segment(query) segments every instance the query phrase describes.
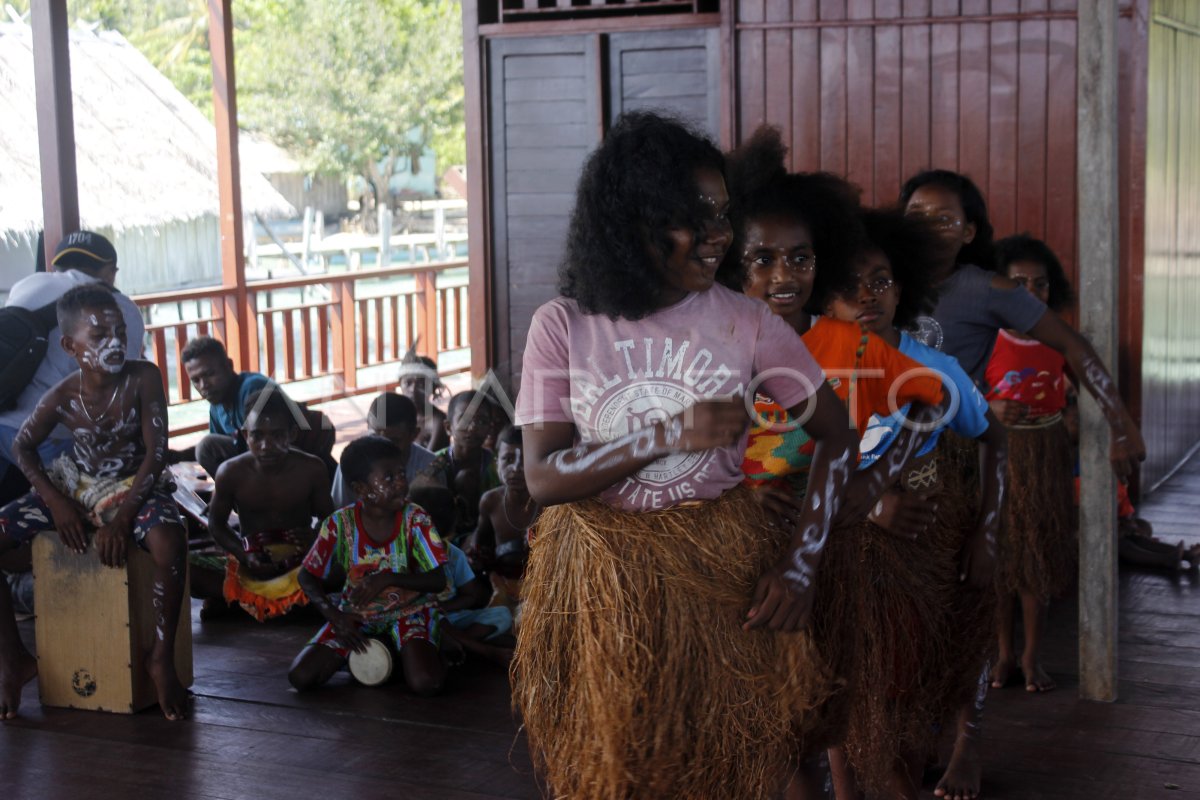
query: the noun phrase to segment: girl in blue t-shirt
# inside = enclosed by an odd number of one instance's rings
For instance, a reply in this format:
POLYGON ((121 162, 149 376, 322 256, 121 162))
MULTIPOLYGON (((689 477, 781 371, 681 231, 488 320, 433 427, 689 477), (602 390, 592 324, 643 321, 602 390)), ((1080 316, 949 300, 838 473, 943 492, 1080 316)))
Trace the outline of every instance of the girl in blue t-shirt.
MULTIPOLYGON (((839 796, 851 796, 865 776, 891 770, 891 796, 916 797, 926 752, 936 746, 935 723, 945 722, 974 691, 979 665, 991 637, 990 619, 956 612, 963 607, 991 606, 958 598, 992 597, 992 570, 1004 478, 1005 438, 987 403, 955 359, 922 344, 902 330, 933 304, 934 292, 923 266, 936 244, 928 228, 893 211, 866 210, 859 215, 868 241, 854 262, 846 285, 837 288, 824 311, 829 317, 856 322, 940 376, 950 398, 940 425, 908 468, 900 486, 886 492, 870 519, 893 535, 840 544, 857 549, 860 580, 842 580, 828 589, 842 597, 826 601, 859 614, 842 627, 853 674, 863 676, 854 689, 854 706, 844 745, 830 752, 830 760, 839 796), (961 436, 979 441, 986 467, 981 511, 946 490, 935 449, 945 426, 961 436)), ((903 426, 907 408, 888 417, 874 416, 863 434, 861 469, 883 457, 903 426)))

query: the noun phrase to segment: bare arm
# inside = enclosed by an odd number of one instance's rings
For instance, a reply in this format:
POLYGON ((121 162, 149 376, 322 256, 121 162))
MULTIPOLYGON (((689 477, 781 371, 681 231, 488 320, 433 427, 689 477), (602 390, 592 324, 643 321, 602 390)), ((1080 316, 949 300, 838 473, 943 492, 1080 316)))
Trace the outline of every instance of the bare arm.
MULTIPOLYGON (((13 453, 16 464, 29 482, 50 508, 52 518, 63 542, 73 551, 81 554, 86 548, 85 532, 87 527, 81 507, 72 499, 60 492, 47 475, 37 450, 62 419, 59 409, 62 386, 61 382, 44 395, 30 416, 21 427, 14 441, 13 453)), ((76 380, 78 376, 71 376, 65 380, 76 380)))
POLYGON ((964 544, 960 564, 960 579, 976 589, 985 589, 991 585, 1007 479, 1007 433, 990 409, 985 415, 989 424, 987 430, 979 436, 981 471, 981 507, 976 529, 964 544))
POLYGON ((934 428, 925 426, 935 421, 945 409, 915 404, 907 416, 909 424, 905 424, 885 453, 866 469, 854 472, 848 485, 844 505, 837 518, 839 524, 852 524, 867 516, 883 494, 896 484, 908 463, 928 440, 934 428))
POLYGON ((234 496, 234 487, 238 482, 237 465, 231 462, 225 462, 219 468, 214 480, 214 492, 209 506, 208 519, 209 533, 217 544, 244 566, 247 561, 247 555, 242 538, 229 527, 229 519, 233 510, 234 496))
POLYGON ((806 403, 788 410, 793 417, 806 420, 802 426, 815 445, 809 476, 808 489, 788 551, 780 561, 758 580, 745 627, 767 626, 774 630, 793 631, 806 624, 811 610, 816 572, 832 525, 842 501, 842 497, 857 459, 858 438, 843 404, 828 384, 822 383, 815 395, 806 403))
POLYGON ((356 614, 340 610, 333 604, 325 590, 321 579, 305 568, 298 570, 298 582, 311 603, 333 627, 338 635, 338 639, 343 645, 356 652, 365 652, 368 642, 359 629, 362 618, 356 614))
POLYGON ((1031 336, 1062 354, 1074 376, 1096 400, 1112 430, 1110 461, 1118 478, 1125 480, 1133 473, 1138 463, 1145 459, 1146 449, 1141 433, 1122 402, 1115 383, 1088 340, 1064 322, 1055 313, 1047 312, 1029 332, 1031 336))
POLYGON ((491 517, 491 506, 497 490, 490 490, 481 496, 479 506, 479 515, 476 529, 471 538, 470 545, 475 548, 487 548, 493 551, 496 545, 495 532, 491 517))
POLYGON ((442 611, 448 613, 472 608, 483 603, 487 594, 491 591, 490 587, 478 577, 458 588, 454 597, 440 604, 442 611))
POLYGON ((574 445, 575 429, 573 424, 560 422, 529 426, 523 433, 526 450, 526 479, 531 497, 544 506, 580 500, 595 496, 669 453, 700 451, 734 444, 750 422, 742 396, 728 399, 701 402, 665 422, 652 425, 610 442, 574 445))

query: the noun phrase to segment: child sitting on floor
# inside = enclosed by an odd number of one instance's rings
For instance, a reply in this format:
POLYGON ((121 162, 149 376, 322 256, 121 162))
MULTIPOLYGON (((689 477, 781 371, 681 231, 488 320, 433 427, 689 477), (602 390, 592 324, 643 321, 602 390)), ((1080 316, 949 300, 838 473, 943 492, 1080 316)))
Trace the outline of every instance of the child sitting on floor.
POLYGON ((469 551, 478 568, 488 574, 494 591, 491 605, 507 607, 517 618, 522 595, 522 583, 528 555, 528 534, 541 509, 529 494, 525 481, 522 435, 520 427, 508 426, 498 436, 497 462, 503 485, 484 493, 479 504, 479 522, 469 551))
POLYGON ((443 449, 450 444, 446 427, 446 414, 435 404, 448 394, 448 390, 440 378, 436 364, 431 358, 416 355, 415 341, 401 361, 398 378, 400 395, 410 398, 416 407, 416 443, 432 452, 443 449))
MULTIPOLYGON (((449 543, 447 569, 452 587, 440 598, 439 605, 448 623, 443 630, 445 637, 442 649, 452 664, 468 651, 505 665, 511 661, 513 616, 505 606, 485 607, 492 593, 491 585, 473 571, 464 552, 455 545, 449 543)), ((410 492, 410 500, 428 512, 437 530, 453 530, 455 510, 453 493, 443 487, 427 484, 414 487, 410 492)))
MULTIPOLYGON (((419 430, 417 406, 408 397, 385 391, 374 399, 368 411, 367 423, 370 434, 384 437, 393 442, 400 450, 406 466, 406 476, 411 484, 433 461, 434 453, 414 441, 419 430)), ((355 503, 354 493, 339 466, 334 476, 332 485, 333 503, 336 508, 355 503)))
POLYGON ((342 454, 341 467, 359 500, 353 505, 339 509, 322 522, 318 538, 305 559, 298 580, 312 603, 328 621, 293 661, 288 678, 297 690, 313 689, 325 683, 343 664, 351 651, 362 652, 367 648, 367 635, 388 636, 398 651, 406 684, 419 695, 433 695, 441 689, 446 669, 438 651, 443 616, 437 605, 437 596, 447 588, 445 546, 425 511, 408 501, 408 484, 399 448, 383 437, 369 436, 353 441, 342 454), (344 589, 328 596, 322 584, 336 574, 344 589))
MULTIPOLYGON (((163 479, 167 438, 166 408, 161 371, 148 361, 126 359, 125 323, 112 290, 101 284, 85 284, 66 292, 56 304, 63 349, 76 359, 80 369, 49 390, 20 429, 13 450, 18 464, 34 490, 0 509, 0 552, 11 550, 41 532, 57 530, 65 546, 79 555, 86 551, 88 534, 94 529, 96 550, 103 565, 117 568, 124 564, 130 539, 149 553, 154 561, 155 638, 144 664, 155 684, 161 710, 171 721, 185 717, 187 694, 175 671, 174 645, 186 574, 186 539, 168 480, 163 479), (38 447, 60 423, 71 433, 73 445, 47 468, 38 456, 38 447)), ((22 685, 37 674, 36 662, 19 640, 9 592, 0 592, 0 720, 16 717, 22 685)))
POLYGON ((470 390, 453 395, 449 404, 446 428, 450 436, 450 446, 437 452, 434 461, 423 471, 422 476, 446 486, 454 492, 456 500, 456 529, 442 533, 448 541, 461 542, 476 529, 480 499, 485 492, 500 485, 493 453, 482 446, 493 421, 491 404, 480 393, 470 390))
POLYGON ((313 518, 324 519, 334 511, 325 462, 294 447, 299 430, 294 405, 278 387, 269 387, 251 394, 246 400, 242 432, 249 450, 222 463, 216 473, 214 494, 209 511, 209 534, 225 553, 215 556, 191 555, 193 596, 205 600, 200 614, 204 620, 236 603, 260 622, 287 613, 291 608, 308 602, 298 582, 299 565, 314 541, 313 518), (237 510, 242 535, 230 528, 230 514, 237 510))

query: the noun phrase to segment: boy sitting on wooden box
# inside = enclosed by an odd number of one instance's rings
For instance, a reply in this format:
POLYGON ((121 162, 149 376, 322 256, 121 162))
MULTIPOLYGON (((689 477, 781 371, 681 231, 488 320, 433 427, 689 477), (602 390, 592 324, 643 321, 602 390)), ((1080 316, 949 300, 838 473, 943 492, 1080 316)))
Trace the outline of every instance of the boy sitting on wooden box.
MULTIPOLYGON (((17 464, 33 486, 33 491, 0 509, 0 552, 6 551, 44 531, 57 530, 65 546, 79 554, 85 553, 91 529, 100 561, 108 567, 123 567, 130 538, 154 560, 155 642, 144 663, 155 684, 161 709, 168 720, 182 719, 186 713, 187 693, 176 675, 174 659, 175 639, 186 575, 186 539, 169 481, 164 476, 167 435, 166 404, 160 370, 151 362, 126 359, 126 326, 112 289, 102 284, 85 284, 66 292, 56 304, 63 349, 75 358, 80 369, 49 390, 20 429, 13 449, 17 464), (71 434, 73 445, 47 468, 38 457, 38 447, 60 423, 71 434)), ((21 643, 9 594, 0 591, 0 720, 16 717, 22 686, 37 674, 37 662, 21 643)))

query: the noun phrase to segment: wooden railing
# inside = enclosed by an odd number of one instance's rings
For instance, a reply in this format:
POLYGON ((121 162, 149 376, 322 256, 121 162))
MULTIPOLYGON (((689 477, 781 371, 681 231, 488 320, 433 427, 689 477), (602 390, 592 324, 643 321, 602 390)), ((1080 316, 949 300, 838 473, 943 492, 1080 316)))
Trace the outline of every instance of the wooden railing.
MULTIPOLYGON (((329 377, 333 386, 321 391, 320 400, 331 400, 384 388, 396 384, 395 371, 385 378, 376 375, 360 380, 360 370, 398 363, 419 335, 421 354, 434 354, 444 376, 469 369, 469 358, 459 367, 445 367, 442 355, 469 347, 469 308, 467 279, 444 275, 466 267, 466 260, 248 282, 247 288, 258 337, 257 359, 249 366, 282 384, 329 377)), ((231 287, 211 287, 133 297, 148 319, 146 356, 160 366, 169 403, 175 405, 197 400, 180 355, 189 339, 206 334, 225 340, 224 310, 226 297, 236 290, 231 287), (153 309, 170 307, 175 321, 155 323, 153 309)), ((186 433, 203 427, 200 423, 172 427, 172 434, 186 433)))

